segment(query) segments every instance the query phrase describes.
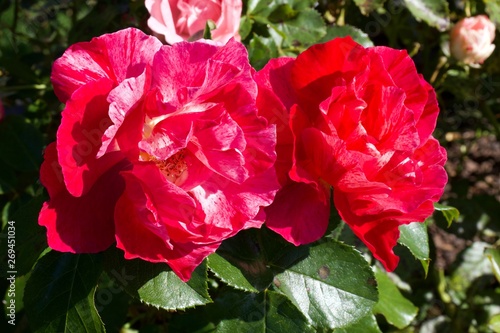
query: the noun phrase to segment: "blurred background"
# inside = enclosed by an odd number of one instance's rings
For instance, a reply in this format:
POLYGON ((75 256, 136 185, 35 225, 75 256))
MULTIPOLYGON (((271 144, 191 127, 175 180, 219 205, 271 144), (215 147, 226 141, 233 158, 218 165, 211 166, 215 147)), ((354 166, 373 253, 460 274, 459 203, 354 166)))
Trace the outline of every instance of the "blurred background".
MULTIPOLYGON (((450 208, 428 220, 430 255, 427 272, 404 246, 395 249, 402 259, 396 271, 388 277, 402 294, 394 299, 394 314, 380 313, 376 316, 380 332, 500 332, 500 287, 499 282, 500 240, 500 37, 494 40, 497 49, 481 64, 465 64, 449 54, 450 30, 461 18, 483 14, 487 15, 500 31, 500 2, 493 0, 448 1, 386 0, 300 1, 244 0, 239 32, 242 42, 248 47, 251 64, 258 70, 272 57, 297 54, 312 44, 326 41, 338 36, 350 35, 364 46, 381 45, 407 50, 414 60, 419 72, 435 87, 441 111, 434 135, 447 150, 449 183, 442 199, 443 204, 456 208, 460 213, 450 208), (446 217, 457 217, 451 225, 446 217)), ((3 322, 0 331, 31 332, 22 305, 23 287, 37 258, 46 247, 44 229, 37 225, 38 211, 46 197, 38 177, 44 147, 54 140, 63 106, 54 95, 50 81, 51 65, 71 44, 131 26, 153 34, 147 23, 149 15, 143 1, 107 0, 51 0, 47 1, 1 0, 0 5, 0 99, 3 106, 0 112, 0 202, 4 235, 8 221, 16 220, 18 250, 23 261, 18 261, 17 295, 17 324, 14 328, 3 322)), ((204 311, 197 308, 175 313, 147 306, 121 291, 104 307, 98 309, 109 332, 209 332, 213 326, 204 311)), ((113 290, 113 281, 104 278, 98 287, 102 290, 113 290)), ((6 293, 9 284, 2 276, 0 292, 6 293)), ((351 237, 352 243, 362 249, 361 244, 351 237)))

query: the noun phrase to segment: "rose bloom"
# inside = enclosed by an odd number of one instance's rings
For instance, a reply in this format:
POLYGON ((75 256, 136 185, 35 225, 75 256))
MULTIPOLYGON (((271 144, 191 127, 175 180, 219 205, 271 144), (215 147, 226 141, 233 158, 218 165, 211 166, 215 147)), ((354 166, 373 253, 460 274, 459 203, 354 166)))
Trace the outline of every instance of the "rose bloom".
POLYGON ((465 18, 459 21, 452 29, 450 33, 450 49, 452 56, 466 64, 482 64, 493 52, 495 48, 493 42, 495 38, 495 25, 491 22, 487 16, 483 15, 473 17, 465 18))
POLYGON ((208 255, 214 252, 223 240, 243 229, 262 226, 265 218, 263 207, 271 203, 278 188, 274 167, 276 134, 274 125, 268 125, 265 118, 257 116, 256 101, 257 89, 244 45, 233 40, 221 47, 207 41, 162 46, 158 40, 135 29, 127 29, 71 46, 54 64, 51 77, 57 97, 66 104, 57 134, 57 141, 47 147, 40 177, 51 199, 43 204, 38 223, 46 227, 49 246, 54 250, 77 253, 95 253, 105 250, 115 242, 127 259, 140 258, 147 261, 167 263, 182 280, 187 281, 196 267, 208 255))
POLYGON ((399 226, 413 222, 422 222, 434 211, 433 203, 439 200, 448 178, 443 166, 446 160, 446 152, 432 136, 439 110, 434 90, 417 72, 413 62, 406 52, 385 47, 363 48, 347 36, 310 47, 296 58, 273 59, 255 76, 259 86, 258 106, 260 112, 277 125, 278 136, 276 169, 282 187, 273 204, 266 208, 267 226, 295 245, 316 241, 325 233, 330 213, 331 192, 333 187, 333 201, 341 217, 389 271, 394 270, 399 260, 393 251, 399 237, 399 226))
POLYGON ((213 40, 224 44, 232 37, 239 41, 240 37, 238 33, 242 8, 242 4, 241 0, 146 0, 145 5, 151 16, 148 21, 149 27, 155 32, 164 36, 167 43, 171 44, 192 38, 196 39, 201 38, 208 20, 212 20, 217 27, 211 32, 213 40))

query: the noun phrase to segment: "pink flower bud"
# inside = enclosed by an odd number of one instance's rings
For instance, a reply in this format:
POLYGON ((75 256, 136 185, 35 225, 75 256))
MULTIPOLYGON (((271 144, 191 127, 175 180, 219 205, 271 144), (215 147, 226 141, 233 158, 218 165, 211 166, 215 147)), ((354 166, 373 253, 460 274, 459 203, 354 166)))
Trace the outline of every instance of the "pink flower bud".
POLYGON ((239 41, 240 37, 238 33, 242 8, 242 0, 146 0, 145 5, 151 16, 148 21, 148 25, 153 31, 164 36, 167 43, 171 44, 189 39, 197 36, 201 37, 208 20, 214 21, 216 28, 212 32, 212 39, 217 42, 224 44, 232 37, 239 41))
POLYGON ((496 46, 492 43, 495 37, 495 25, 491 22, 487 16, 483 15, 473 17, 465 18, 459 21, 452 29, 450 33, 450 47, 451 55, 461 62, 468 64, 482 64, 493 52, 496 46))

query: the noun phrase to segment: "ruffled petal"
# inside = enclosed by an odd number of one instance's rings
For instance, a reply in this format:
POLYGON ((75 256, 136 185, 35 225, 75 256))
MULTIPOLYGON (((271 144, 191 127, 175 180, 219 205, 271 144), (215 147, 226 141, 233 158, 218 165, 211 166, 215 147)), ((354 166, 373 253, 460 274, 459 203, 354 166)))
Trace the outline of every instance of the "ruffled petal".
POLYGON ((50 200, 45 202, 40 213, 38 223, 47 228, 48 245, 55 250, 64 252, 81 253, 94 253, 102 251, 109 247, 114 241, 114 230, 113 213, 115 204, 122 192, 124 187, 123 180, 117 172, 127 166, 122 163, 109 170, 98 179, 86 194, 79 197, 72 196, 64 187, 61 174, 57 164, 57 153, 55 144, 51 144, 46 148, 44 161, 41 168, 41 182, 48 189, 50 200))
POLYGON ((214 241, 222 240, 235 235, 239 230, 255 227, 259 227, 263 224, 264 220, 258 219, 261 208, 271 204, 279 187, 274 170, 269 168, 266 172, 251 178, 239 185, 233 183, 229 180, 215 174, 209 179, 199 186, 193 189, 191 192, 205 215, 203 222, 196 226, 199 233, 204 235, 205 239, 214 241))
POLYGON ((195 205, 193 199, 183 191, 165 179, 156 166, 151 163, 134 164, 133 170, 122 172, 125 182, 125 191, 118 201, 115 211, 115 223, 117 246, 125 251, 125 257, 129 259, 138 258, 154 262, 166 262, 173 248, 170 238, 176 236, 171 227, 180 224, 189 224, 193 218, 195 210, 195 205))
POLYGON ((436 95, 434 88, 421 77, 420 76, 420 81, 423 87, 427 88, 428 95, 427 100, 422 113, 418 119, 416 119, 416 125, 417 129, 420 139, 420 146, 427 142, 435 128, 439 112, 439 107, 436 95))
POLYGON ((272 205, 265 209, 266 215, 266 226, 282 236, 283 238, 297 246, 313 242, 321 238, 326 231, 328 224, 330 213, 330 186, 323 184, 315 185, 291 181, 279 191, 272 205))
POLYGON ((135 28, 129 28, 111 34, 107 34, 94 38, 89 42, 76 43, 68 48, 63 55, 54 62, 51 78, 55 92, 61 102, 65 103, 76 90, 87 83, 105 78, 109 79, 117 84, 127 78, 139 75, 147 65, 151 65, 154 54, 161 47, 161 42, 157 39, 147 35, 135 28))
MULTIPOLYGON (((380 46, 378 47, 368 48, 368 52, 379 55, 384 63, 385 69, 389 74, 393 81, 394 85, 404 90, 405 94, 404 104, 408 109, 413 110, 416 119, 420 118, 422 112, 427 101, 427 91, 426 87, 422 85, 420 76, 417 72, 415 65, 412 59, 408 54, 406 50, 397 50, 387 47, 380 46)), ((372 76, 380 76, 380 71, 373 71, 372 76)))
POLYGON ((187 281, 196 267, 203 261, 205 257, 214 252, 221 242, 207 242, 205 237, 192 231, 193 218, 203 216, 196 208, 194 200, 185 192, 165 179, 152 163, 135 164, 133 169, 122 173, 126 183, 125 191, 117 203, 115 211, 115 222, 117 246, 123 250, 127 259, 139 258, 152 262, 163 262, 168 264, 183 281, 187 281))
POLYGON ((150 86, 151 73, 148 67, 145 71, 136 77, 126 79, 122 82, 109 93, 107 100, 110 103, 109 108, 109 117, 112 123, 103 134, 101 147, 96 157, 100 157, 107 153, 118 150, 126 151, 131 149, 137 151, 137 144, 142 137, 144 117, 143 115, 142 104, 148 93, 150 86), (127 126, 123 126, 126 118, 131 116, 133 112, 142 114, 136 115, 134 122, 127 122, 127 126), (119 137, 124 138, 117 133, 121 130, 122 132, 125 127, 126 131, 126 136, 130 139, 120 140, 119 137))
POLYGON ((108 154, 98 159, 97 154, 102 144, 101 137, 112 123, 108 115, 109 104, 106 99, 113 83, 109 80, 104 78, 89 83, 76 91, 68 101, 66 106, 62 113, 62 121, 57 133, 57 145, 58 159, 61 166, 67 190, 76 197, 86 194, 100 176, 123 158, 122 154, 118 152, 108 154))

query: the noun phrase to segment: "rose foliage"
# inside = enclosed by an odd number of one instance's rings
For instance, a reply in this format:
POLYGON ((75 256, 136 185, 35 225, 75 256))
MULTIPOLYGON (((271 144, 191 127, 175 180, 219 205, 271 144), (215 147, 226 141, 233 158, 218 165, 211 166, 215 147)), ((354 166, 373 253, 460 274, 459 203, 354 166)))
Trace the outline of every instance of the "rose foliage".
POLYGON ((417 72, 408 53, 384 47, 364 48, 349 38, 341 38, 311 47, 296 58, 275 58, 258 74, 251 68, 244 46, 233 39, 223 46, 206 41, 165 45, 135 29, 127 29, 72 46, 53 65, 52 80, 57 97, 66 104, 56 142, 47 147, 40 178, 50 195, 39 216, 39 223, 47 228, 49 246, 59 252, 92 253, 103 251, 113 244, 124 251, 125 258, 167 263, 183 281, 187 281, 195 268, 224 241, 244 229, 260 226, 264 223, 295 245, 313 242, 325 234, 329 218, 332 187, 334 204, 342 218, 389 271, 397 266, 398 258, 392 251, 399 236, 398 226, 426 219, 433 211, 433 205, 440 197, 447 179, 443 166, 446 159, 445 151, 432 136, 438 112, 436 97, 432 88, 417 72))

